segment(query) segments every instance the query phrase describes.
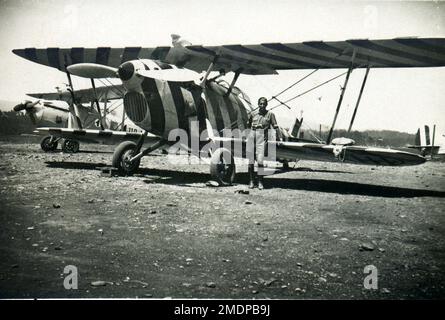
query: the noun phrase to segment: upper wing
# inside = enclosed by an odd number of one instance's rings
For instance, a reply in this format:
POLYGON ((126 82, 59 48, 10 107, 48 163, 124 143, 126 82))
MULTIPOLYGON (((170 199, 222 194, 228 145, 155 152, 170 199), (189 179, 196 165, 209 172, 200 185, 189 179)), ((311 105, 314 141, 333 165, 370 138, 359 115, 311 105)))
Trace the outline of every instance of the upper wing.
MULTIPOLYGON (((111 100, 115 99, 119 99, 123 98, 125 90, 122 85, 115 85, 113 86, 102 86, 96 88, 96 93, 99 101, 111 100)), ((61 92, 43 93, 28 93, 27 95, 38 99, 51 100, 61 100, 67 102, 71 100, 71 92, 65 90, 61 92)), ((83 89, 81 90, 75 90, 75 96, 76 100, 80 103, 88 103, 94 101, 95 97, 93 89, 83 89)))
POLYGON ((211 61, 217 57, 213 70, 238 71, 248 74, 274 74, 277 70, 296 69, 311 69, 348 68, 351 63, 351 58, 355 51, 354 67, 361 68, 369 66, 373 68, 422 67, 436 67, 445 66, 445 38, 396 38, 381 40, 353 40, 326 42, 320 41, 312 41, 297 43, 267 43, 251 45, 233 45, 211 46, 194 45, 146 48, 138 47, 112 48, 50 48, 42 49, 30 48, 12 50, 15 54, 34 62, 57 68, 63 71, 67 65, 84 62, 102 64, 117 67, 125 61, 141 58, 158 60, 178 65, 200 72, 207 69, 211 61))
POLYGON ((79 47, 69 48, 60 48, 55 47, 51 48, 35 48, 17 49, 11 50, 17 55, 31 61, 48 66, 56 68, 62 71, 66 71, 66 66, 79 63, 95 63, 113 67, 117 67, 127 61, 141 58, 160 60, 164 60, 171 47, 166 47, 144 48, 138 47, 112 48, 108 47, 88 48, 79 47))

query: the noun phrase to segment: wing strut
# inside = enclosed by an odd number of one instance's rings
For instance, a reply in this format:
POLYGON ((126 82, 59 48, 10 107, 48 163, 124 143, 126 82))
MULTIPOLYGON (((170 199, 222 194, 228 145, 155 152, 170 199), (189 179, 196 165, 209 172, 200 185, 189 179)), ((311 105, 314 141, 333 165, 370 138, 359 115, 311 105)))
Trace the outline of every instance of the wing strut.
POLYGON ((330 144, 330 143, 335 125, 339 111, 340 111, 341 106, 344 95, 349 79, 351 73, 353 69, 356 51, 354 50, 352 55, 351 64, 348 70, 343 87, 342 88, 338 103, 332 125, 329 132, 326 142, 326 144, 330 144))
POLYGON ((104 117, 106 117, 108 113, 108 98, 107 100, 108 94, 108 90, 106 90, 104 94, 103 100, 104 104, 104 112, 103 110, 104 117))
POLYGON ((65 67, 68 80, 69 86, 68 90, 70 93, 72 100, 71 104, 70 105, 69 110, 71 114, 75 119, 76 120, 78 129, 82 129, 82 124, 80 120, 79 115, 77 111, 76 102, 73 85, 72 81, 71 76, 67 69, 65 67))
POLYGON ((431 159, 433 159, 434 151, 435 135, 436 126, 434 123, 433 130, 432 142, 431 147, 431 159))
POLYGON ((209 66, 207 70, 205 75, 200 84, 200 86, 204 88, 208 77, 213 69, 216 62, 217 62, 218 56, 215 56, 213 60, 209 66))
POLYGON ((226 93, 224 94, 227 96, 229 96, 239 76, 242 71, 242 68, 238 69, 237 69, 235 73, 234 77, 226 93))
POLYGON ((348 130, 348 134, 351 130, 352 126, 355 119, 356 114, 361 98, 364 88, 366 83, 370 68, 370 67, 368 64, 366 71, 362 84, 358 98, 352 117, 348 130))
POLYGON ((93 78, 89 79, 91 80, 92 88, 93 88, 94 98, 96 105, 99 117, 99 119, 101 130, 104 130, 104 126, 103 119, 100 108, 97 96, 95 83, 93 78))
POLYGON ((120 126, 120 130, 122 131, 126 131, 126 129, 125 124, 124 126, 126 116, 125 112, 125 108, 123 105, 122 110, 122 121, 120 126))

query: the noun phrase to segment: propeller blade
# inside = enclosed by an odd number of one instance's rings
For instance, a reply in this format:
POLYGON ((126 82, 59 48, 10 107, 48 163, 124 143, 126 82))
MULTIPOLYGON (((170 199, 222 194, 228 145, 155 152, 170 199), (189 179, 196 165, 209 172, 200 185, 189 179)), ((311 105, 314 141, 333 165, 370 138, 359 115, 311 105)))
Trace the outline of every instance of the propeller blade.
POLYGON ((17 112, 24 110, 26 108, 26 104, 25 103, 22 103, 18 104, 15 106, 13 108, 14 111, 17 112))
POLYGON ((143 77, 146 77, 165 81, 176 82, 188 82, 198 80, 199 74, 194 71, 187 69, 164 69, 162 70, 140 70, 136 72, 143 77))
POLYGON ((13 110, 17 112, 24 110, 29 111, 37 104, 39 103, 39 100, 32 102, 28 100, 27 100, 23 102, 14 106, 13 110))
POLYGON ((92 79, 95 78, 116 78, 118 77, 117 73, 118 69, 111 67, 98 64, 90 63, 81 63, 68 66, 67 69, 69 73, 80 77, 92 79))
POLYGON ((26 110, 29 111, 36 105, 41 101, 39 100, 34 101, 36 102, 30 102, 26 104, 26 110))

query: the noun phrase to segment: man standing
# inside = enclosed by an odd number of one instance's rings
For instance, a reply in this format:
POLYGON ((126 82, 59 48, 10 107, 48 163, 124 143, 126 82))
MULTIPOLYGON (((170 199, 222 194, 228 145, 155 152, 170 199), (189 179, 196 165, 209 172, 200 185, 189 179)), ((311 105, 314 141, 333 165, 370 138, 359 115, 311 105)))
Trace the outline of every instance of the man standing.
POLYGON ((253 153, 249 157, 249 166, 248 166, 250 181, 249 188, 254 188, 255 184, 254 183, 255 178, 254 167, 255 160, 257 161, 258 167, 258 187, 261 191, 264 187, 263 184, 264 166, 263 162, 267 146, 269 131, 270 128, 276 129, 275 131, 278 139, 281 140, 281 134, 274 114, 266 109, 268 103, 266 97, 261 97, 258 101, 258 109, 250 114, 248 123, 250 130, 247 143, 248 146, 253 146, 253 153))

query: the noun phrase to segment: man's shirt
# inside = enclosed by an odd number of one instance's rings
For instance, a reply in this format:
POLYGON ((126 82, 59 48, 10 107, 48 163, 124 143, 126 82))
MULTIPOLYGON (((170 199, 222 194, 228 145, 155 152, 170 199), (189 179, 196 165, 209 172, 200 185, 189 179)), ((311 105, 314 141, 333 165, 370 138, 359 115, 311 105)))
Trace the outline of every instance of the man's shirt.
POLYGON ((278 128, 278 125, 275 116, 272 112, 267 111, 264 113, 260 113, 257 109, 257 111, 252 112, 249 118, 248 122, 249 128, 254 129, 264 129, 264 130, 268 129, 272 127, 274 128, 278 128))

